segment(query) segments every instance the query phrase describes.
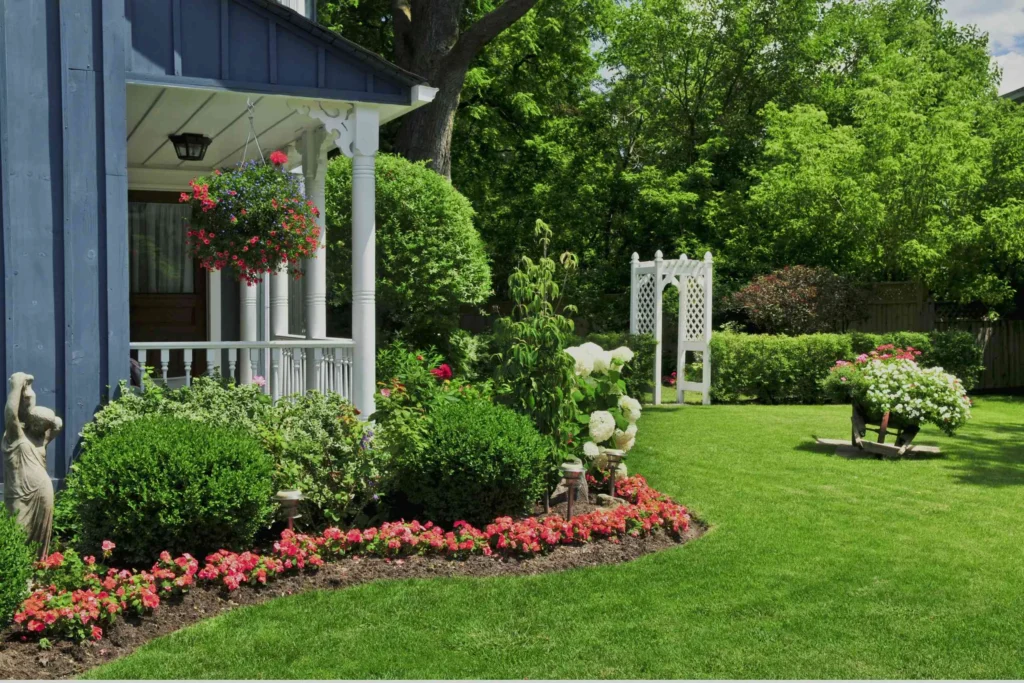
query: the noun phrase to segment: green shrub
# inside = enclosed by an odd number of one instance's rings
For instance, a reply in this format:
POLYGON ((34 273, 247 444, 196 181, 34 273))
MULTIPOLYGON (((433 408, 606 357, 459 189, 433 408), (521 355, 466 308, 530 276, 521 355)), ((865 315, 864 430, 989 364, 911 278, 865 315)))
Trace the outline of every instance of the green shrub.
POLYGON ((266 420, 271 408, 271 399, 256 384, 238 385, 229 381, 206 377, 194 377, 191 386, 170 390, 149 382, 145 392, 136 392, 122 382, 118 398, 106 404, 82 430, 83 453, 95 441, 136 419, 150 415, 167 415, 209 424, 238 427, 255 434, 266 420))
POLYGON ((369 423, 359 420, 353 405, 338 395, 310 392, 305 395, 279 401, 274 407, 264 443, 274 457, 275 471, 275 489, 299 489, 305 498, 302 504, 303 526, 319 530, 327 526, 362 520, 360 514, 378 500, 382 476, 387 470, 388 452, 377 446, 369 423))
POLYGON ((781 335, 753 335, 730 332, 715 332, 711 342, 712 370, 712 400, 720 402, 732 402, 748 397, 766 403, 828 403, 830 399, 822 384, 837 359, 850 360, 883 344, 892 344, 903 348, 912 347, 923 352, 919 363, 925 367, 939 366, 958 377, 968 389, 975 387, 982 368, 980 349, 969 332, 952 332, 871 334, 859 332, 845 334, 781 335))
POLYGON ((653 381, 655 354, 657 346, 657 342, 654 336, 650 334, 613 333, 592 333, 579 338, 579 343, 592 342, 601 346, 606 349, 612 349, 622 346, 630 348, 634 353, 634 359, 624 367, 621 377, 626 383, 625 393, 641 401, 645 400, 645 396, 653 390, 653 381))
POLYGON ((424 451, 396 459, 396 483, 411 503, 422 507, 424 515, 430 520, 447 524, 461 519, 480 526, 499 516, 525 513, 543 495, 551 446, 537 431, 530 419, 507 408, 482 400, 465 400, 441 404, 430 413, 431 443, 424 451))
POLYGON ((35 556, 27 541, 27 536, 14 517, 8 514, 5 508, 0 507, 0 629, 7 624, 27 594, 27 588, 35 556))
MULTIPOLYGON (((400 330, 416 345, 445 347, 450 332, 458 326, 460 304, 480 304, 489 296, 491 289, 490 268, 482 241, 472 222, 474 212, 468 200, 454 188, 450 182, 421 163, 413 163, 395 155, 381 154, 376 157, 376 188, 377 315, 385 333, 400 330)), ((330 162, 326 183, 326 216, 328 223, 328 270, 334 304, 348 304, 351 300, 351 161, 342 155, 330 162)))
POLYGON ((257 531, 269 522, 273 511, 272 460, 256 437, 242 430, 168 416, 148 415, 132 421, 96 440, 72 467, 65 491, 80 521, 80 542, 83 550, 99 553, 102 540, 109 539, 117 543, 116 558, 119 562, 137 564, 152 562, 163 549, 175 554, 189 552, 199 557, 221 548, 248 549, 257 531))
MULTIPOLYGON (((271 399, 256 384, 238 385, 230 381, 206 377, 194 377, 190 387, 169 390, 148 381, 146 392, 137 392, 122 381, 117 399, 107 403, 82 430, 82 458, 86 455, 94 443, 134 421, 146 416, 163 415, 209 424, 242 429, 254 435, 263 436, 272 411, 271 399)), ((54 530, 57 536, 71 545, 75 545, 80 535, 80 522, 73 502, 63 490, 57 493, 54 515, 54 530)))

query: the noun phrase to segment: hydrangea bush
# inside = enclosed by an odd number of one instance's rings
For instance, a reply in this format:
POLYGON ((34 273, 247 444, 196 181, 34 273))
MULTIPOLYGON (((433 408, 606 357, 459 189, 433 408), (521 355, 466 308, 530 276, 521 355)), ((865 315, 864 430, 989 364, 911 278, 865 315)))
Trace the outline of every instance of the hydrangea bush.
POLYGON ((583 453, 602 470, 601 460, 606 449, 613 448, 628 452, 634 446, 641 409, 640 402, 626 394, 626 385, 622 377, 623 368, 634 358, 633 352, 625 346, 608 351, 590 341, 579 346, 566 348, 565 352, 574 359, 577 388, 574 397, 581 412, 577 420, 582 424, 583 453))
POLYGON ((911 347, 904 349, 889 344, 880 346, 871 352, 857 357, 852 363, 844 360, 837 361, 825 381, 825 387, 836 397, 860 403, 871 416, 889 413, 905 424, 916 425, 931 423, 951 436, 970 419, 971 402, 961 380, 939 367, 923 368, 915 361, 921 352, 911 347))

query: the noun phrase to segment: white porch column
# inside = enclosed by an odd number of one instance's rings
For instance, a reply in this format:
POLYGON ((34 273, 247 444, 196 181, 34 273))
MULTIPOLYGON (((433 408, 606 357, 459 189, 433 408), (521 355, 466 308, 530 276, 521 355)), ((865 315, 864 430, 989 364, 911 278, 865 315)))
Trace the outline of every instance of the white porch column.
POLYGON ((287 267, 283 266, 280 270, 270 276, 270 317, 271 339, 278 339, 283 335, 287 335, 289 330, 289 276, 287 267))
POLYGON ((327 333, 326 316, 327 284, 325 204, 325 184, 327 161, 327 151, 323 144, 326 134, 323 128, 306 131, 300 141, 305 192, 307 199, 311 200, 320 213, 317 223, 321 231, 319 247, 315 258, 307 259, 303 264, 305 281, 306 333, 307 339, 324 339, 327 333))
MULTIPOLYGON (((352 206, 352 323, 355 346, 353 362, 353 402, 360 412, 362 419, 367 419, 375 410, 376 373, 375 286, 375 156, 378 150, 380 117, 378 110, 371 105, 355 104, 344 110, 321 106, 296 105, 299 110, 323 123, 338 149, 353 160, 352 206)), ((326 267, 324 262, 318 263, 307 272, 307 329, 311 338, 326 333, 326 324, 319 328, 314 320, 313 297, 318 295, 318 271, 312 268, 326 267)), ((323 179, 318 173, 312 186, 307 179, 307 193, 312 187, 311 198, 323 210, 323 179)), ((436 90, 424 86, 413 90, 417 106, 430 102, 436 90)), ((326 282, 321 290, 326 300, 326 282)), ((302 171, 307 172, 305 156, 302 171)))
MULTIPOLYGON (((244 342, 253 342, 258 341, 258 291, 259 285, 247 285, 243 281, 240 285, 240 340, 244 342)), ((238 359, 239 375, 239 383, 244 384, 251 383, 253 374, 248 350, 240 350, 238 359)))
POLYGON ((379 115, 376 109, 358 106, 354 110, 354 133, 351 147, 352 171, 352 314, 353 338, 356 344, 354 362, 354 403, 365 419, 375 411, 376 376, 375 363, 376 348, 375 285, 375 155, 378 149, 379 115))

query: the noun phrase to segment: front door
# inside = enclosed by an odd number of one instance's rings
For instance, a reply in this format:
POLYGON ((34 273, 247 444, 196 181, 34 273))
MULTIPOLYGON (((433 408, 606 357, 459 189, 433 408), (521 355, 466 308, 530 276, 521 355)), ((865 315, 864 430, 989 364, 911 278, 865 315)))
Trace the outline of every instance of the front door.
MULTIPOLYGON (((130 304, 130 339, 134 342, 159 342, 208 341, 207 319, 206 278, 196 260, 189 255, 186 245, 186 223, 190 212, 189 205, 178 203, 178 193, 129 191, 130 304)), ((171 352, 168 374, 171 378, 185 375, 183 351, 171 352)), ((160 376, 159 352, 149 352, 147 359, 139 358, 140 363, 152 367, 155 375, 160 376)), ((192 376, 205 372, 205 354, 196 353, 191 370, 192 376)))

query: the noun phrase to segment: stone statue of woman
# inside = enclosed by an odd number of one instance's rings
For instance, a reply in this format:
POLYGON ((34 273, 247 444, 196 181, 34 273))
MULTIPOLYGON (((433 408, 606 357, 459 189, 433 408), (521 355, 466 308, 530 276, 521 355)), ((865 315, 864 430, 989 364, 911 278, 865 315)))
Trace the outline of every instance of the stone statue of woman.
POLYGON ((30 542, 39 546, 41 558, 48 554, 52 528, 54 496, 52 483, 46 465, 46 447, 63 428, 62 420, 50 409, 36 406, 36 394, 32 388, 33 376, 17 371, 9 379, 9 392, 5 408, 5 429, 2 443, 5 469, 4 502, 7 510, 27 532, 30 542))

